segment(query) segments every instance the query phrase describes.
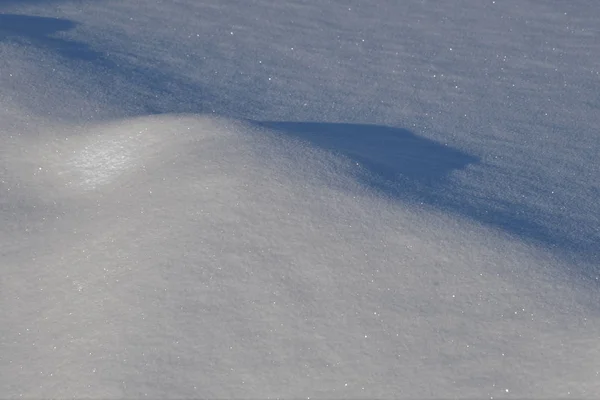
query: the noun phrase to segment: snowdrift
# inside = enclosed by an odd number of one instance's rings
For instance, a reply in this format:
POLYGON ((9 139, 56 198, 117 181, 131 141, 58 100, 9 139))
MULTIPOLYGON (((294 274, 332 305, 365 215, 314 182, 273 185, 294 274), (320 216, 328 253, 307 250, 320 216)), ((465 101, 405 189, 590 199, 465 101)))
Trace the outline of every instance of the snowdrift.
POLYGON ((32 121, 28 133, 7 127, 0 139, 2 190, 0 240, 2 275, 0 295, 1 352, 0 379, 6 397, 271 397, 405 397, 554 396, 582 396, 600 391, 597 366, 600 356, 596 333, 600 327, 591 290, 562 278, 560 261, 497 232, 425 207, 407 207, 373 188, 365 179, 373 170, 349 157, 274 130, 282 126, 191 115, 160 115, 89 125, 68 126, 32 121))

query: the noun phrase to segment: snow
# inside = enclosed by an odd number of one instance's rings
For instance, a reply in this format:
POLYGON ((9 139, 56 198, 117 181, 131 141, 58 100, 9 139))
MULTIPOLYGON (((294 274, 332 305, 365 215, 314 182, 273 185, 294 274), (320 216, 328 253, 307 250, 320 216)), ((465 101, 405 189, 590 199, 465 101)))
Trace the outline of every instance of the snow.
POLYGON ((600 257, 600 153, 598 100, 600 7, 590 1, 377 1, 140 1, 0 0, 0 393, 1 397, 188 398, 542 398, 595 398, 600 394, 598 286, 600 257))

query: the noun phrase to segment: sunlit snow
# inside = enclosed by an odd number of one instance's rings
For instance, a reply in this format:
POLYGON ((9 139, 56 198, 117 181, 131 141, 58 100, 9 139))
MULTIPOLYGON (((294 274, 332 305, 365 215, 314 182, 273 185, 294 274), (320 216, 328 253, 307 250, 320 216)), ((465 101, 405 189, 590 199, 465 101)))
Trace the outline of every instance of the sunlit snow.
POLYGON ((142 1, 0 0, 0 398, 597 398, 600 394, 600 323, 598 286, 600 255, 600 151, 597 83, 600 69, 599 7, 595 2, 527 1, 266 1, 142 1))

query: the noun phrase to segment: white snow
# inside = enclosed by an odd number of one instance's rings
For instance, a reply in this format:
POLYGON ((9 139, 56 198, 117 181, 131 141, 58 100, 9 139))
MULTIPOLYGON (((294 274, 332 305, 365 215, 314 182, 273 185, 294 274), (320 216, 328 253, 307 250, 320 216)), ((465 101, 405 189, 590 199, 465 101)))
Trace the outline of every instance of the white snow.
POLYGON ((600 246, 600 155, 598 84, 600 8, 594 2, 461 0, 447 3, 420 1, 141 1, 0 0, 0 397, 51 398, 597 398, 600 394, 600 323, 598 286, 600 246))

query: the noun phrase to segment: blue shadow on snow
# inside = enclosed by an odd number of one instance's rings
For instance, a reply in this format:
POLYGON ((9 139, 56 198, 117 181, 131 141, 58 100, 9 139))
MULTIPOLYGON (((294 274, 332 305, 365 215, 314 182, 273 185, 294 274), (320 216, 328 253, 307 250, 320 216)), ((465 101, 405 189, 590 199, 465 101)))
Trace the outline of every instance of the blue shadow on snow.
POLYGON ((468 165, 479 161, 477 158, 461 151, 418 136, 404 129, 376 125, 336 123, 300 122, 255 122, 259 126, 278 131, 310 143, 328 151, 346 156, 366 169, 372 179, 369 186, 379 186, 376 182, 395 182, 399 180, 418 182, 422 185, 434 185, 443 181, 452 171, 463 169, 468 165))
POLYGON ((76 27, 75 23, 69 20, 55 18, 10 14, 0 14, 0 39, 6 39, 25 40, 34 45, 50 48, 56 51, 60 54, 70 59, 78 59, 88 61, 98 60, 102 58, 102 54, 91 49, 86 44, 68 40, 53 36, 60 32, 68 31, 76 27))
MULTIPOLYGON (((423 204, 497 228, 528 242, 536 243, 550 249, 566 250, 577 262, 579 256, 588 261, 600 259, 600 248, 598 237, 590 236, 572 235, 562 229, 569 221, 564 221, 539 209, 530 209, 525 205, 499 202, 493 199, 477 196, 451 177, 452 172, 464 169, 470 165, 480 163, 478 158, 464 152, 416 135, 404 129, 373 125, 338 123, 254 121, 257 126, 274 130, 334 153, 340 154, 359 164, 367 171, 359 178, 369 187, 387 197, 415 204, 423 204)), ((590 277, 595 277, 598 271, 579 271, 590 277)))
POLYGON ((70 62, 88 62, 87 72, 102 81, 102 90, 106 91, 108 97, 114 96, 123 101, 123 96, 128 96, 132 103, 141 106, 135 112, 139 114, 184 113, 188 112, 193 113, 204 107, 206 99, 215 97, 210 95, 205 88, 184 78, 168 74, 140 59, 133 59, 113 54, 109 55, 92 49, 88 44, 61 36, 64 32, 74 29, 79 24, 67 19, 11 14, 0 14, 0 41, 11 41, 28 46, 34 46, 55 52, 70 62), (127 85, 131 87, 131 91, 126 91, 127 85), (177 109, 173 109, 173 104, 177 104, 177 109), (188 100, 183 103, 181 99, 188 100))

